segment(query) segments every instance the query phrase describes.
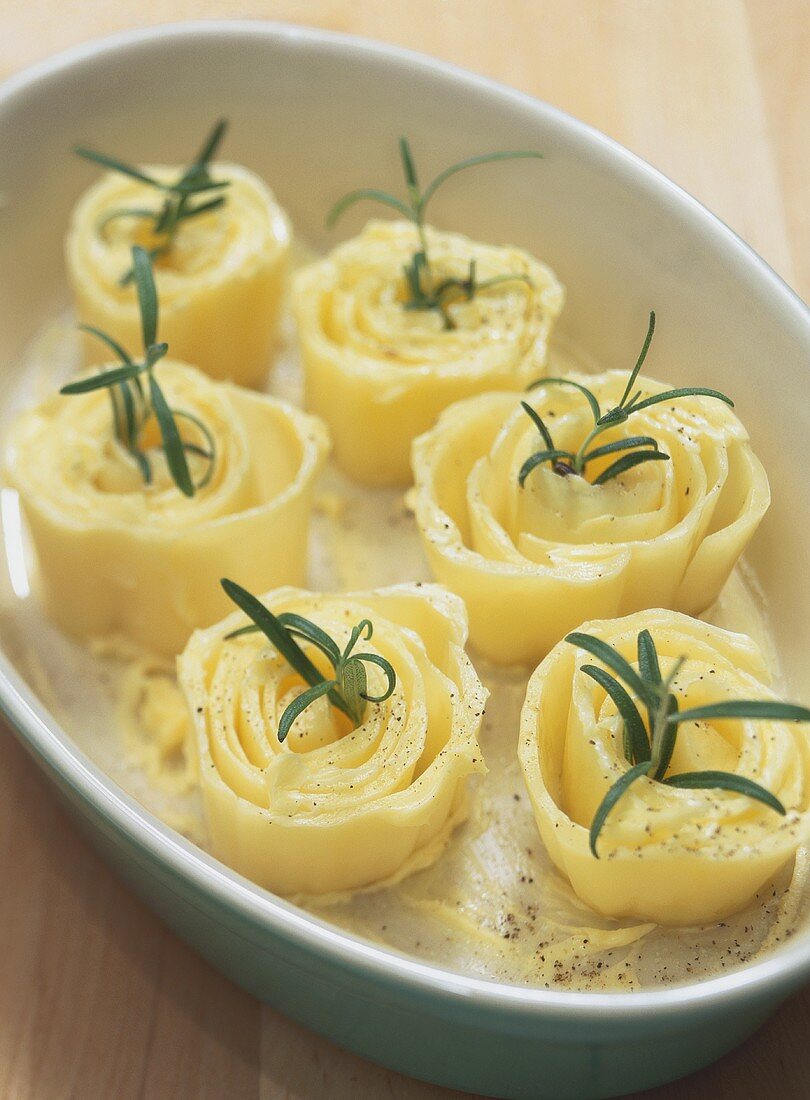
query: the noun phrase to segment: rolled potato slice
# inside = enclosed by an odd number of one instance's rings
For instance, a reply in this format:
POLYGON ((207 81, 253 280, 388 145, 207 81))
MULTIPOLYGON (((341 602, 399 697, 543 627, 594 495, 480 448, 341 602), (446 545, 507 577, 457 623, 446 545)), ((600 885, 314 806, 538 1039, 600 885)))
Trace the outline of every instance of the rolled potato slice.
POLYGON ((495 388, 521 389, 545 371, 548 339, 564 300, 564 292, 551 271, 528 254, 516 248, 487 246, 457 234, 426 230, 434 278, 468 277, 470 261, 474 260, 479 281, 509 272, 530 277, 531 285, 518 280, 480 291, 471 301, 458 300, 449 307, 455 328, 446 329, 438 312, 406 309, 403 268, 419 245, 412 223, 371 221, 360 235, 298 272, 293 279, 293 306, 298 325, 304 370, 307 407, 323 417, 331 428, 338 466, 355 481, 372 486, 404 485, 410 482, 409 448, 414 437, 431 427, 441 409, 461 398, 495 388))
MULTIPOLYGON (((161 333, 178 359, 194 364, 213 378, 230 380, 246 386, 257 386, 266 374, 276 334, 290 243, 290 226, 285 214, 264 182, 244 167, 217 163, 212 169, 213 178, 229 180, 223 206, 182 223, 167 255, 155 258, 154 270, 161 309, 161 333)), ((121 277, 131 268, 131 246, 137 243, 148 249, 157 243, 142 219, 120 217, 104 222, 113 211, 124 208, 156 208, 160 202, 154 188, 119 173, 109 173, 88 189, 74 208, 66 241, 66 263, 79 320, 107 332, 126 348, 140 346, 140 319, 133 284, 120 286, 121 277)), ((100 343, 87 336, 85 343, 86 362, 99 363, 105 354, 100 343)), ((154 166, 145 170, 157 179, 169 181, 176 178, 180 169, 154 166)))
MULTIPOLYGON (((583 901, 602 915, 648 920, 674 926, 711 923, 742 909, 810 836, 810 738, 806 725, 769 720, 728 719, 681 724, 667 775, 710 769, 735 773, 757 782, 782 801, 788 812, 784 817, 747 796, 718 789, 680 789, 643 777, 631 785, 613 807, 599 837, 599 860, 589 851, 589 827, 608 788, 630 768, 622 750, 622 721, 606 691, 580 670, 594 658, 564 640, 555 647, 530 678, 521 717, 518 754, 540 833, 551 858, 583 901)), ((636 668, 636 639, 642 629, 651 631, 665 677, 679 657, 686 657, 672 687, 682 710, 730 699, 775 699, 763 658, 751 639, 675 612, 656 609, 613 620, 586 623, 581 630, 610 644, 636 668)))
MULTIPOLYGON (((636 435, 654 436, 671 461, 648 462, 598 486, 578 476, 560 477, 547 463, 534 469, 521 489, 517 478, 524 461, 544 444, 513 393, 487 393, 455 404, 445 411, 433 429, 416 440, 413 449, 415 515, 435 578, 466 600, 473 645, 499 664, 536 662, 585 618, 618 616, 648 607, 663 606, 697 615, 714 601, 771 502, 767 477, 737 416, 722 402, 697 395, 648 407, 599 437, 600 444, 636 435)), ((594 423, 588 404, 575 389, 548 385, 525 398, 554 429, 555 445, 576 450, 594 423)), ((593 376, 569 375, 592 390, 603 409, 616 406, 628 379, 622 371, 593 376)), ((662 383, 640 376, 637 387, 649 395, 667 389, 662 383)), ((595 475, 615 457, 593 462, 595 475)))
MULTIPOLYGON (((373 639, 362 647, 387 659, 396 671, 396 689, 384 703, 369 703, 362 724, 355 728, 322 697, 297 718, 286 740, 280 744, 276 733, 282 712, 305 685, 261 634, 251 634, 228 640, 224 636, 246 621, 239 611, 212 628, 194 633, 178 662, 179 678, 189 706, 207 826, 216 856, 257 883, 283 895, 330 895, 386 884, 436 860, 452 830, 465 815, 467 776, 484 769, 476 738, 487 695, 463 649, 466 636, 466 617, 460 600, 436 586, 399 585, 379 590, 336 595, 281 588, 261 598, 274 613, 291 610, 315 622, 343 647, 354 624, 365 618, 374 622, 373 639)), ((368 694, 381 694, 382 673, 371 667, 368 694)))
MULTIPOLYGON (((284 402, 211 380, 190 366, 165 359, 159 365, 160 384, 172 405, 196 416, 210 431, 217 447, 210 480, 189 499, 180 492, 168 472, 163 451, 154 451, 154 482, 147 487, 133 459, 113 437, 108 393, 99 390, 80 396, 55 396, 20 416, 10 431, 5 458, 6 478, 19 493, 37 555, 39 584, 48 615, 67 632, 87 638, 122 633, 158 654, 177 655, 194 628, 214 622, 229 606, 218 582, 222 574, 235 573, 255 587, 303 581, 313 486, 329 447, 324 424, 284 402)), ((196 482, 204 471, 201 458, 189 457, 196 482)))

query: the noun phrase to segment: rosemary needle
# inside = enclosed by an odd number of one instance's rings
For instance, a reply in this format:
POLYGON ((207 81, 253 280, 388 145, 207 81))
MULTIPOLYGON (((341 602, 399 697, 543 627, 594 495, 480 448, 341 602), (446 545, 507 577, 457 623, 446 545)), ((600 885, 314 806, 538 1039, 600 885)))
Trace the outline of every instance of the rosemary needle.
MULTIPOLYGON (((175 181, 166 183, 124 161, 82 146, 73 148, 76 154, 109 170, 117 172, 154 188, 162 200, 157 207, 122 207, 108 211, 99 222, 98 228, 101 233, 111 221, 124 217, 151 221, 151 233, 161 241, 148 252, 152 261, 170 251, 179 227, 188 220, 221 207, 227 201, 223 192, 231 183, 226 180, 214 180, 210 174, 210 163, 217 151, 227 128, 227 120, 221 118, 209 133, 195 158, 175 181), (198 197, 214 194, 213 198, 204 197, 200 202, 198 197)), ((121 276, 120 285, 127 285, 136 276, 133 266, 121 276)))
POLYGON ((209 482, 213 472, 216 454, 215 440, 206 425, 191 413, 170 408, 154 372, 155 365, 167 354, 168 344, 157 342, 159 306, 150 256, 140 245, 132 248, 132 262, 140 314, 144 358, 138 362, 111 336, 88 324, 78 327, 102 341, 120 359, 121 365, 63 386, 60 392, 65 395, 76 395, 107 388, 110 397, 115 437, 135 460, 145 483, 150 484, 153 478, 149 456, 141 443, 146 424, 154 415, 160 431, 162 447, 172 479, 183 494, 190 497, 209 482), (201 434, 206 446, 199 446, 184 440, 177 423, 178 419, 189 421, 201 434), (195 485, 186 459, 189 452, 207 460, 205 475, 195 485))
POLYGON ((694 789, 722 789, 745 795, 783 815, 787 812, 779 799, 755 781, 734 773, 712 770, 667 775, 676 742, 679 725, 685 722, 719 719, 742 719, 810 722, 810 709, 795 704, 766 699, 730 700, 682 710, 672 687, 684 657, 675 663, 666 678, 662 677, 654 640, 647 629, 637 635, 638 670, 607 642, 582 632, 570 633, 565 640, 595 657, 604 667, 587 664, 580 669, 603 688, 615 704, 622 722, 622 746, 629 768, 608 790, 596 811, 590 828, 589 843, 592 854, 598 859, 597 841, 611 810, 635 781, 643 776, 671 787, 694 789), (640 702, 648 716, 646 725, 638 706, 640 702))
POLYGON ((227 634, 228 639, 250 633, 261 632, 293 669, 309 686, 286 707, 279 721, 278 740, 283 743, 296 719, 309 705, 324 696, 357 726, 362 723, 367 702, 381 703, 390 697, 396 687, 396 674, 391 664, 379 654, 353 651, 360 640, 370 640, 373 634, 373 623, 366 618, 352 628, 349 640, 342 650, 329 634, 309 619, 291 612, 284 612, 277 616, 251 593, 231 580, 223 578, 221 584, 226 594, 251 620, 251 624, 227 634), (366 664, 374 664, 381 668, 387 679, 386 690, 378 697, 368 693, 366 664), (323 675, 301 647, 299 640, 315 647, 331 664, 334 675, 328 678, 323 675))
POLYGON ((476 260, 470 259, 467 277, 449 277, 439 280, 433 276, 425 228, 425 211, 431 199, 446 180, 459 172, 481 164, 517 158, 541 158, 542 154, 536 151, 505 151, 473 156, 453 164, 438 174, 423 191, 420 186, 409 142, 404 136, 399 139, 399 151, 408 198, 405 202, 388 192, 374 188, 361 188, 349 192, 334 204, 327 217, 327 226, 332 227, 349 207, 362 200, 370 200, 390 207, 416 226, 419 246, 403 269, 408 294, 403 307, 408 310, 434 311, 441 315, 445 329, 452 329, 456 327, 448 308, 451 301, 458 299, 472 300, 479 292, 507 282, 523 282, 531 286, 531 280, 527 274, 509 272, 482 280, 477 279, 476 260))
POLYGON ((651 311, 645 341, 618 405, 603 412, 594 393, 580 382, 566 378, 544 378, 530 384, 529 390, 546 385, 564 385, 578 390, 589 404, 595 423, 576 452, 567 451, 556 447, 548 427, 534 408, 526 402, 521 402, 522 407, 540 433, 544 446, 528 457, 519 471, 518 480, 522 489, 531 472, 544 463, 550 463, 554 472, 562 476, 577 475, 585 477, 588 464, 594 460, 614 455, 618 456, 592 481, 593 485, 602 485, 635 467, 653 461, 669 461, 670 456, 660 449, 657 441, 652 436, 638 435, 625 437, 604 445, 592 446, 599 436, 611 427, 624 423, 635 413, 656 404, 668 402, 689 396, 703 396, 719 400, 733 408, 733 400, 719 391, 703 387, 682 387, 643 397, 641 390, 633 392, 637 378, 648 353, 655 329, 655 313, 651 311))

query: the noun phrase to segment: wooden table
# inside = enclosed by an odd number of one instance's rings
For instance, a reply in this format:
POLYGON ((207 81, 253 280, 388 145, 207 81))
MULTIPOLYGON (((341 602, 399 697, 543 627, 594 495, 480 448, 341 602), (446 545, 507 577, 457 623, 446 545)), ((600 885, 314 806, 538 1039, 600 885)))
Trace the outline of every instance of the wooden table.
MULTIPOLYGON (((810 207, 806 202, 810 157, 806 121, 810 107, 810 3, 802 0, 404 0, 103 0, 1 0, 0 78, 67 45, 122 28, 189 18, 248 17, 307 23, 411 46, 497 78, 556 104, 618 139, 683 185, 745 238, 805 297, 810 293, 810 207)), ((239 991, 168 933, 108 872, 58 809, 40 775, 6 729, 0 729, 3 765, 0 769, 0 925, 0 1096, 9 1100, 101 1100, 218 1098, 276 1100, 353 1100, 357 1097, 426 1100, 457 1095, 386 1072, 313 1036, 239 991)), ((685 1081, 645 1094, 649 1100, 720 1100, 779 1095, 785 1100, 810 1096, 810 989, 792 999, 773 1022, 742 1048, 715 1066, 685 1081)))

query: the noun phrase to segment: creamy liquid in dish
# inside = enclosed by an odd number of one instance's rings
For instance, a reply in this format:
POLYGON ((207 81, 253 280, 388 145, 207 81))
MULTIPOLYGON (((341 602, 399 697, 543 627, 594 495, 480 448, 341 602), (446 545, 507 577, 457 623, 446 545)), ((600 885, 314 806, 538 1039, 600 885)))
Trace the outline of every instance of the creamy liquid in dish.
MULTIPOLYGON (((391 948, 465 973, 540 987, 581 990, 634 989, 702 979, 745 963, 792 936, 806 907, 807 857, 805 851, 746 910, 719 924, 700 929, 674 929, 597 917, 580 902, 544 852, 516 758, 519 717, 530 669, 498 670, 471 652, 473 663, 491 693, 480 740, 489 773, 471 783, 471 812, 437 862, 394 886, 328 902, 300 904, 320 918, 391 948)), ((43 618, 35 599, 24 599, 36 581, 22 540, 16 494, 4 488, 0 504, 5 552, 0 633, 3 645, 41 699, 84 751, 130 794, 172 826, 206 848, 200 800, 184 756, 185 708, 169 663, 147 657, 124 645, 88 649, 64 637, 43 618)), ((310 587, 323 590, 362 589, 409 580, 430 580, 416 527, 403 491, 359 489, 330 467, 321 481, 311 537, 310 587)), ((74 369, 80 344, 67 317, 44 332, 31 349, 29 364, 2 420, 54 391, 74 369)), ((718 625, 749 634, 762 648, 780 685, 776 653, 756 583, 744 565, 737 568, 716 605, 704 617, 718 625)), ((285 319, 284 345, 269 382, 269 392, 301 404, 301 384, 290 318, 285 319)), ((595 368, 560 338, 552 343, 550 373, 595 368)))

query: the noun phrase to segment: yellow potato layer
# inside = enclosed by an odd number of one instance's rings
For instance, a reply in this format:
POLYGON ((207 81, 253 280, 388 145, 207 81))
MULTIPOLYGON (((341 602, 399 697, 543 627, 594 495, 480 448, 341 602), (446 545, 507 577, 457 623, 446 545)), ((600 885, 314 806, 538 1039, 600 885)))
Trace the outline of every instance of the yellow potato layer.
MULTIPOLYGON (((534 469, 521 489, 517 476, 526 458, 546 446, 514 393, 495 392, 467 399, 448 408, 431 431, 414 441, 415 513, 434 576, 466 600, 474 646, 498 664, 537 662, 561 638, 587 618, 610 617, 660 605, 696 615, 713 603, 771 501, 767 478, 740 420, 719 400, 696 396, 651 406, 598 437, 599 445, 630 436, 653 436, 671 460, 646 463, 598 486, 579 476, 560 476, 546 463, 534 469)), ((550 427, 556 447, 575 452, 594 424, 586 399, 573 388, 549 385, 524 396, 550 427)), ((570 375, 595 393, 603 410, 617 405, 628 379, 623 371, 592 376, 570 375)), ((670 387, 640 376, 637 387, 648 395, 670 387)), ((588 479, 595 477, 615 455, 587 467, 588 479)))
MULTIPOLYGON (((222 575, 237 575, 255 589, 304 580, 313 484, 328 451, 327 431, 320 421, 279 400, 211 380, 192 367, 163 359, 154 371, 171 407, 193 414, 207 426, 217 444, 212 479, 191 498, 184 496, 169 476, 162 450, 152 451, 153 483, 147 486, 133 460, 113 436, 109 396, 103 389, 79 396, 55 396, 18 418, 9 435, 5 459, 7 480, 19 493, 38 557, 40 587, 48 614, 68 633, 89 638, 120 632, 158 653, 177 655, 193 629, 214 622, 229 606, 218 582, 222 575)), ((200 482, 207 468, 202 457, 188 457, 193 478, 200 482)))
MULTIPOLYGON (((189 707, 207 825, 215 854, 231 867, 269 889, 284 895, 332 895, 388 883, 437 858, 452 828, 464 817, 466 778, 483 767, 477 737, 487 695, 464 652, 466 617, 460 600, 434 586, 401 585, 375 591, 333 595, 283 588, 261 598, 274 612, 295 611, 320 625, 344 648, 353 625, 367 618, 374 623, 373 639, 363 646, 389 660, 398 677, 394 694, 383 703, 368 703, 363 723, 355 729, 323 698, 301 713, 283 744, 277 740, 278 721, 285 707, 305 686, 263 636, 255 633, 226 641, 225 635, 245 623, 240 613, 193 635, 178 662, 179 676, 189 707)), ((379 668, 369 665, 369 694, 381 694, 384 680, 379 668)))
POLYGON ((521 389, 545 372, 548 338, 564 301, 564 291, 548 268, 518 248, 487 246, 457 234, 426 230, 433 279, 468 278, 470 259, 475 261, 478 281, 512 272, 532 280, 507 282, 477 294, 471 301, 457 300, 448 308, 455 327, 447 329, 437 312, 405 309, 406 287, 403 271, 420 242, 411 222, 372 222, 355 238, 298 272, 293 281, 293 304, 300 334, 307 406, 328 422, 334 440, 336 460, 345 473, 360 483, 374 486, 405 485, 410 481, 409 449, 413 438, 431 427, 440 411, 458 399, 494 388, 521 389))
MULTIPOLYGON (((599 860, 589 851, 589 826, 605 793, 629 767, 622 750, 622 722, 609 695, 580 669, 595 660, 569 643, 559 642, 531 676, 522 713, 518 754, 540 832, 551 858, 583 901, 602 915, 680 926, 713 923, 745 907, 810 836, 810 738, 805 725, 774 721, 722 720, 681 724, 668 774, 707 770, 729 771, 756 781, 778 797, 789 811, 786 817, 743 795, 717 789, 677 789, 644 777, 634 782, 612 810, 598 840, 599 860)), ((588 622, 581 629, 608 642, 635 666, 637 633, 650 630, 660 656, 664 677, 681 655, 687 658, 673 685, 681 710, 734 698, 774 698, 761 655, 750 639, 674 612, 655 609, 615 620, 588 622)))
MULTIPOLYGON (((211 168, 214 179, 227 179, 231 185, 222 192, 226 201, 220 208, 181 223, 169 252, 153 261, 160 304, 160 339, 169 343, 173 355, 198 367, 210 376, 257 387, 266 375, 276 334, 290 242, 290 229, 287 217, 264 182, 243 167, 219 163, 211 168)), ((87 190, 74 209, 66 242, 67 267, 79 320, 109 334, 135 355, 141 345, 140 318, 133 283, 121 287, 120 279, 131 267, 131 248, 134 243, 152 249, 163 241, 151 235, 145 219, 119 217, 105 221, 113 211, 125 208, 157 209, 163 200, 155 188, 113 172, 87 190)), ((107 353, 102 343, 87 335, 84 343, 87 363, 100 363, 107 353)), ((151 166, 146 170, 161 180, 175 180, 181 169, 151 166)))

